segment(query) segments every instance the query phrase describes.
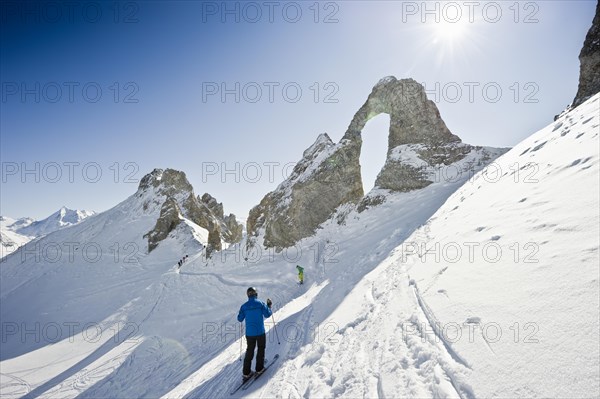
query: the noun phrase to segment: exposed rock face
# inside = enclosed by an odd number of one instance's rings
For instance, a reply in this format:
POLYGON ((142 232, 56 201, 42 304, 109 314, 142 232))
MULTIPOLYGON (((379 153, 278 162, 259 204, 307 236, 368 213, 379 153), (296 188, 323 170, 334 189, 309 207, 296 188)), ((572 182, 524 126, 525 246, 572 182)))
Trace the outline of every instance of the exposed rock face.
POLYGON ((222 219, 224 216, 223 206, 222 203, 218 203, 218 201, 208 193, 205 193, 200 199, 211 211, 214 215, 222 219))
POLYGON ((243 234, 243 228, 242 224, 238 223, 235 214, 224 215, 223 204, 219 202, 207 192, 200 198, 198 198, 211 212, 214 217, 219 221, 217 228, 221 231, 221 234, 225 242, 234 243, 241 241, 243 234))
POLYGON ((388 150, 403 144, 422 143, 430 145, 439 145, 454 142, 460 142, 460 139, 449 131, 441 117, 435 103, 427 99, 423 86, 412 79, 405 79, 399 80, 391 76, 382 79, 377 83, 363 105, 356 113, 348 128, 344 137, 349 138, 360 136, 361 132, 368 120, 382 113, 390 114, 390 126, 388 140, 388 150))
POLYGON ((303 153, 303 157, 294 168, 290 176, 274 191, 266 195, 258 206, 251 210, 247 221, 248 241, 249 245, 253 245, 253 237, 258 236, 261 230, 264 230, 264 246, 280 249, 294 244, 300 239, 312 234, 317 226, 327 219, 339 205, 349 202, 357 202, 363 197, 363 192, 358 161, 361 143, 359 136, 358 140, 344 140, 338 144, 334 144, 327 134, 321 134, 314 143, 303 153))
POLYGON ((578 91, 573 101, 572 108, 576 107, 592 96, 600 91, 600 2, 598 2, 594 19, 585 39, 584 45, 579 55, 580 65, 580 75, 578 91))
POLYGON ((363 105, 354 116, 343 138, 335 145, 326 134, 320 135, 315 143, 304 152, 302 160, 297 164, 291 176, 275 190, 264 197, 260 204, 251 210, 247 223, 248 245, 252 246, 259 240, 255 237, 264 237, 263 245, 280 249, 293 245, 299 240, 312 235, 318 226, 329 218, 341 204, 356 203, 359 211, 386 201, 384 196, 364 198, 359 160, 362 143, 361 132, 368 121, 382 112, 390 115, 390 123, 386 163, 376 179, 375 187, 393 192, 416 190, 431 184, 431 169, 439 165, 449 165, 462 159, 475 148, 461 142, 460 138, 450 132, 441 117, 435 104, 427 98, 423 86, 411 79, 398 80, 388 76, 377 83, 363 105))
POLYGON ((207 255, 214 251, 222 249, 222 240, 229 243, 239 242, 242 237, 242 226, 237 223, 234 215, 223 218, 223 206, 207 193, 201 198, 194 195, 193 188, 186 178, 185 173, 171 169, 155 169, 149 174, 143 177, 139 186, 138 193, 140 197, 149 190, 154 190, 153 201, 162 202, 160 214, 155 227, 143 237, 148 239, 148 251, 150 252, 176 228, 185 218, 208 231, 207 255))
POLYGON ((223 217, 223 224, 224 228, 221 233, 225 241, 229 243, 233 243, 240 242, 243 237, 243 225, 237 221, 236 217, 233 213, 223 217))
POLYGON ((441 117, 435 103, 427 99, 423 86, 411 79, 398 80, 392 76, 379 81, 364 104, 355 115, 344 137, 350 139, 360 136, 361 132, 368 120, 382 113, 390 114, 390 123, 386 163, 376 179, 375 186, 393 191, 408 191, 423 188, 431 183, 422 169, 425 164, 433 165, 441 163, 448 165, 462 158, 471 150, 470 146, 462 144, 460 138, 450 132, 441 117), (399 158, 396 153, 400 147, 408 144, 423 144, 419 153, 420 163, 413 162, 399 158))
POLYGON ((175 200, 171 197, 167 197, 161 208, 160 215, 153 230, 146 234, 144 237, 148 239, 148 251, 150 252, 158 246, 158 243, 166 238, 170 232, 174 230, 181 221, 180 210, 175 200))

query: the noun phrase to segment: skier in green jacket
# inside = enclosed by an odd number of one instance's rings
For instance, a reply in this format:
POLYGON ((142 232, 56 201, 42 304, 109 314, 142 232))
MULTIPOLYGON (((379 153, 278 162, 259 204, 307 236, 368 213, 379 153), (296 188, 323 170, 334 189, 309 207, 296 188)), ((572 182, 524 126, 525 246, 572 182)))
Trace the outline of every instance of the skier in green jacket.
POLYGON ((297 265, 296 268, 298 271, 299 284, 303 284, 303 276, 304 270, 301 266, 297 265))

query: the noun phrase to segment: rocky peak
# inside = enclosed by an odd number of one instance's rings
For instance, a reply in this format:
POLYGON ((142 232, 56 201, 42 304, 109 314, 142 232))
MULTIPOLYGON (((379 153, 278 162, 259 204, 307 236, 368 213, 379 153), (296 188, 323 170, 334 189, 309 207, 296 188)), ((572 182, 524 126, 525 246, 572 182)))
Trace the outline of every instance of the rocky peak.
POLYGON ((370 119, 382 113, 390 114, 389 145, 388 151, 402 144, 419 144, 438 145, 456 142, 460 142, 459 138, 451 133, 444 123, 434 102, 427 99, 424 87, 412 79, 405 79, 397 80, 393 75, 380 80, 373 88, 366 101, 353 117, 344 137, 350 139, 354 138, 360 135, 363 128, 370 119))
POLYGON ((208 193, 206 193, 200 198, 201 202, 207 206, 213 213, 214 214, 220 218, 223 219, 224 215, 223 207, 222 203, 220 203, 213 197, 208 193))
POLYGON ((242 226, 237 223, 234 217, 223 218, 223 206, 207 193, 201 198, 196 196, 184 172, 171 169, 155 169, 141 179, 138 191, 140 197, 152 190, 151 199, 146 199, 147 202, 153 201, 160 205, 160 214, 153 229, 143 236, 148 239, 148 251, 155 249, 183 220, 185 218, 208 231, 207 254, 222 249, 222 241, 232 243, 240 241, 242 237, 242 226))
POLYGON ((189 182, 184 172, 179 171, 172 169, 154 169, 152 172, 144 176, 141 180, 137 191, 144 191, 152 187, 152 188, 156 189, 159 194, 167 196, 171 196, 182 192, 189 193, 193 191, 193 187, 189 182))
POLYGON ((572 107, 576 107, 592 96, 600 91, 600 2, 597 2, 596 13, 591 26, 586 36, 583 47, 579 55, 580 65, 580 74, 578 90, 573 102, 572 107))
POLYGON ((311 160, 315 158, 317 154, 321 152, 325 149, 334 145, 333 141, 331 139, 327 133, 321 133, 317 138, 315 142, 303 152, 303 160, 311 160))
POLYGON ((247 246, 252 247, 262 236, 265 247, 274 247, 279 250, 292 245, 299 240, 312 234, 321 223, 329 218, 333 211, 341 204, 360 200, 363 194, 358 158, 360 153, 360 144, 356 146, 356 141, 334 144, 327 134, 321 134, 313 144, 303 153, 303 157, 295 166, 289 177, 272 192, 266 195, 260 203, 250 211, 247 223, 248 239, 247 246))

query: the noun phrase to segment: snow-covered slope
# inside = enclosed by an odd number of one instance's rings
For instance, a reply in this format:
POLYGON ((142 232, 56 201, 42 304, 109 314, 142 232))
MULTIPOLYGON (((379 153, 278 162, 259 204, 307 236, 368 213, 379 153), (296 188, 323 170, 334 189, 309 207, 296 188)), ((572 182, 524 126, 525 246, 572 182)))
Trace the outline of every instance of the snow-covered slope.
POLYGON ((0 216, 0 225, 4 231, 5 230, 16 231, 29 225, 34 222, 34 219, 27 217, 23 217, 18 219, 14 219, 6 216, 0 216))
POLYGON ((371 273, 361 280, 322 325, 330 327, 328 334, 307 340, 260 390, 262 397, 460 397, 464 398, 571 397, 596 397, 600 391, 599 254, 600 221, 599 180, 599 94, 587 102, 525 140, 453 194, 426 224, 414 233, 371 273))
MULTIPOLYGON (((455 192, 427 223, 404 240, 400 238, 419 217, 405 213, 416 198, 396 197, 394 203, 370 209, 358 224, 351 215, 347 225, 337 233, 331 224, 318 233, 324 238, 333 236, 341 240, 339 257, 343 264, 323 265, 323 280, 275 313, 282 344, 279 346, 271 330, 268 353, 283 353, 283 359, 266 378, 239 396, 258 397, 417 397, 421 398, 538 397, 597 397, 600 382, 598 321, 599 231, 599 112, 599 94, 517 146, 455 192), (386 238, 376 234, 367 226, 384 221, 399 227, 386 238), (359 271, 369 270, 368 263, 378 266, 355 284, 359 271), (392 248, 397 238, 404 243, 392 248), (365 230, 356 229, 364 222, 365 230), (354 237, 344 234, 350 230, 354 237)), ((226 397, 228 388, 239 375, 239 348, 235 342, 164 397, 226 397)), ((424 189, 421 194, 424 201, 434 194, 424 189)))
POLYGON ((463 172, 469 168, 480 169, 476 152, 440 172, 441 179, 423 189, 404 193, 373 193, 387 196, 385 202, 360 213, 352 206, 343 207, 311 237, 280 253, 259 248, 245 254, 243 242, 206 260, 200 242, 206 234, 187 222, 181 224, 148 255, 142 235, 153 227, 163 202, 154 191, 140 191, 113 209, 27 244, 22 250, 7 257, 0 270, 0 313, 3 321, 0 386, 2 398, 23 397, 164 397, 168 398, 229 397, 229 388, 240 379, 240 329, 235 317, 248 285, 258 286, 260 298, 273 298, 277 331, 269 321, 267 356, 282 355, 270 374, 236 397, 557 397, 591 397, 598 393, 598 177, 598 99, 598 95, 500 157, 482 176, 463 172), (75 240, 73 262, 64 249, 61 262, 53 259, 52 244, 68 247, 75 240), (296 286, 295 265, 305 266, 305 286, 296 286), (178 275, 175 271, 177 260, 186 252, 191 256, 178 275), (495 262, 493 249, 501 249, 503 255, 495 262))
POLYGON ((204 259, 200 240, 206 234, 189 223, 181 223, 150 255, 145 251, 146 243, 142 236, 154 226, 164 200, 154 188, 139 192, 114 208, 30 243, 18 252, 7 257, 0 271, 0 312, 7 328, 3 332, 1 358, 3 396, 19 397, 30 391, 28 397, 159 397, 175 389, 193 391, 204 397, 228 396, 228 386, 239 378, 238 346, 239 328, 235 317, 248 285, 258 285, 261 297, 272 297, 279 311, 275 314, 282 336, 282 347, 270 346, 269 353, 278 348, 283 355, 282 366, 302 348, 303 341, 290 338, 296 327, 304 330, 307 323, 319 323, 329 316, 357 282, 388 256, 389 252, 426 221, 445 200, 473 174, 469 168, 481 169, 484 164, 476 161, 481 153, 476 151, 448 169, 443 178, 424 189, 406 193, 389 194, 385 203, 359 213, 349 204, 312 237, 281 253, 254 248, 253 253, 245 253, 241 243, 215 255, 210 261, 204 259), (205 384, 197 383, 197 373, 207 379, 206 367, 213 371, 223 369, 223 373, 205 384), (295 264, 305 266, 305 287, 295 285, 295 264), (176 263, 184 253, 191 255, 179 274, 175 273, 176 263), (62 260, 55 261, 55 244, 62 248, 62 260))
POLYGON ((15 219, 5 216, 0 216, 0 259, 18 249, 22 245, 34 238, 17 233, 18 229, 26 226, 34 222, 34 220, 26 217, 15 220, 15 219))
POLYGON ((457 191, 426 225, 402 246, 409 253, 414 243, 428 251, 406 257, 406 266, 432 316, 443 327, 448 326, 450 346, 469 364, 469 382, 478 397, 594 397, 600 393, 599 279, 600 273, 599 126, 600 94, 592 98, 519 144, 490 167, 488 175, 481 175, 457 191), (435 248, 443 255, 436 259, 435 248))

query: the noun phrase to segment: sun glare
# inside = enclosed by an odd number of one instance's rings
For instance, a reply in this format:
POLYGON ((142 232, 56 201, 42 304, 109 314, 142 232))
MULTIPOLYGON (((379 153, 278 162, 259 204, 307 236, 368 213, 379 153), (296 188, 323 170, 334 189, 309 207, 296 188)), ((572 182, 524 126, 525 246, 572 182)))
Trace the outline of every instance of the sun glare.
POLYGON ((464 22, 460 21, 454 22, 441 21, 435 24, 434 32, 436 41, 455 42, 462 39, 466 35, 468 22, 464 22))
POLYGON ((473 23, 469 22, 465 17, 456 21, 444 19, 437 22, 425 24, 428 34, 428 42, 432 45, 431 48, 435 55, 436 64, 439 66, 447 66, 452 63, 463 62, 468 59, 468 54, 477 47, 477 32, 473 27, 473 23))

